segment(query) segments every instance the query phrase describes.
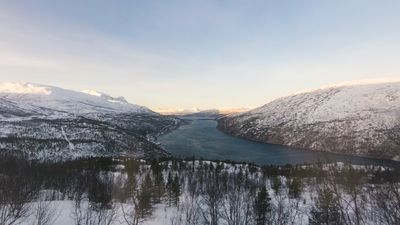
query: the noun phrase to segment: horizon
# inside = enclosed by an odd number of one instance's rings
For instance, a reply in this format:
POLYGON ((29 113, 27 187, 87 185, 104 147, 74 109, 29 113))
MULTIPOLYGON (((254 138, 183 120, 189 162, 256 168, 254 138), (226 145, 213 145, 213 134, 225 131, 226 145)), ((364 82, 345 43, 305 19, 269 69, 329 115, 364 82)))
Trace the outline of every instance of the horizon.
POLYGON ((148 107, 153 110, 174 109, 188 109, 255 108, 280 97, 329 85, 355 80, 381 79, 385 77, 400 79, 400 67, 396 59, 400 58, 400 24, 400 2, 386 1, 344 1, 330 2, 308 1, 273 2, 255 1, 250 4, 242 1, 218 2, 213 1, 187 2, 175 0, 167 2, 128 1, 118 4, 105 1, 89 1, 78 4, 74 1, 6 2, 0 3, 0 81, 36 83, 80 91, 90 89, 116 96, 123 96, 130 102, 148 107))
MULTIPOLYGON (((298 94, 307 93, 330 88, 342 87, 370 85, 376 84, 395 83, 399 83, 400 79, 393 77, 387 77, 385 78, 367 79, 350 81, 327 85, 322 86, 310 89, 306 89, 302 90, 282 96, 276 98, 264 103, 264 104, 252 107, 238 106, 240 107, 229 107, 207 108, 158 108, 154 109, 149 107, 145 105, 139 105, 147 108, 153 111, 163 115, 183 115, 187 114, 207 111, 212 110, 218 110, 220 113, 225 114, 239 113, 249 111, 255 109, 271 102, 278 99, 298 94)), ((45 88, 54 88, 52 87, 63 89, 68 91, 72 91, 94 96, 98 97, 103 94, 110 96, 114 98, 123 98, 126 102, 125 96, 117 95, 110 95, 109 93, 101 92, 92 89, 78 90, 69 89, 59 86, 54 86, 46 84, 42 84, 27 82, 8 82, 0 81, 0 92, 11 93, 21 93, 25 94, 29 93, 38 94, 43 94, 47 95, 51 94, 51 91, 45 88)), ((134 102, 130 102, 128 99, 127 103, 132 104, 137 104, 134 102)))

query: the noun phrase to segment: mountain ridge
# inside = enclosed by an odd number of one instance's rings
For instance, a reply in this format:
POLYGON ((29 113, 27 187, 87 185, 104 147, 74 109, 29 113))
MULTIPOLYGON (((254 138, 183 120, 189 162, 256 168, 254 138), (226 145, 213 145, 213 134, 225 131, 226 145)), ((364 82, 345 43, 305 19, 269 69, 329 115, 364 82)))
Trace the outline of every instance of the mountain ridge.
POLYGON ((400 103, 400 82, 384 82, 371 84, 339 86, 316 90, 311 92, 305 92, 277 99, 253 110, 246 112, 224 117, 219 120, 218 128, 227 133, 237 136, 259 141, 290 146, 305 149, 334 152, 348 154, 400 160, 400 103))
POLYGON ((140 106, 135 104, 131 104, 125 101, 117 101, 118 99, 105 94, 97 96, 92 94, 74 91, 52 86, 29 83, 0 83, 0 98, 12 102, 16 105, 27 110, 40 111, 40 108, 46 109, 47 108, 56 111, 63 111, 67 113, 83 115, 93 113, 125 112, 142 113, 155 113, 144 106, 140 106))
POLYGON ((114 98, 106 94, 97 92, 84 93, 51 86, 28 83, 0 83, 0 152, 19 154, 31 159, 50 160, 62 160, 66 159, 93 156, 120 156, 125 155, 148 158, 169 155, 166 151, 154 142, 156 136, 179 126, 180 120, 174 117, 162 116, 145 107, 129 103, 122 97, 114 98))

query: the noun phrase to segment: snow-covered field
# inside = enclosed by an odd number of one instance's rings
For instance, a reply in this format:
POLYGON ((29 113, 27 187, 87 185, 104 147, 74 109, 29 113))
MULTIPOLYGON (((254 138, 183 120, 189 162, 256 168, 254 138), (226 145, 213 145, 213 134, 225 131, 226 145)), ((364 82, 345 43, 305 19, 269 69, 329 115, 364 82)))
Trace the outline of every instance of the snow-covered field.
MULTIPOLYGON (((74 219, 74 202, 70 200, 65 200, 63 201, 53 201, 38 203, 33 203, 31 207, 37 207, 37 204, 44 204, 51 208, 51 210, 54 210, 54 215, 51 219, 51 225, 72 225, 77 223, 74 219)), ((154 206, 154 212, 152 216, 141 223, 141 224, 146 225, 169 225, 174 216, 177 212, 176 207, 170 207, 164 204, 159 204, 154 206)), ((116 217, 111 224, 126 224, 125 220, 124 220, 122 208, 118 205, 116 212, 116 217)), ((28 217, 21 220, 21 225, 32 225, 37 215, 33 214, 28 217)))

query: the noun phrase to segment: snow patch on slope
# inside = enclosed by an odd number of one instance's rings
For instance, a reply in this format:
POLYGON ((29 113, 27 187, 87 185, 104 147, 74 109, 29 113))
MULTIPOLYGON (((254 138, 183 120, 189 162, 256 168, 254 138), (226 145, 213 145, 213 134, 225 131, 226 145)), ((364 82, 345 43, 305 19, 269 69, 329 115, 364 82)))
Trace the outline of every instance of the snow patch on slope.
POLYGON ((6 93, 25 94, 40 94, 49 95, 51 94, 51 90, 47 87, 42 86, 38 86, 28 83, 22 83, 6 82, 2 82, 4 83, 0 83, 0 93, 6 93))
POLYGON ((83 90, 82 92, 87 94, 95 96, 100 97, 104 94, 94 90, 83 90))
POLYGON ((94 90, 85 90, 81 92, 84 93, 85 93, 90 95, 99 97, 104 99, 110 102, 122 104, 129 104, 125 99, 123 96, 115 98, 111 96, 104 93, 99 92, 94 90))
POLYGON ((63 127, 61 127, 62 133, 62 134, 64 138, 68 143, 69 144, 69 148, 70 150, 74 150, 75 148, 74 144, 71 142, 67 136, 65 131, 63 127))
POLYGON ((51 86, 42 85, 27 83, 0 83, 0 98, 4 104, 12 105, 13 107, 17 106, 18 109, 33 114, 40 114, 48 116, 53 114, 71 114, 75 115, 96 114, 119 113, 155 113, 145 107, 128 103, 123 97, 115 98, 99 92, 91 91, 87 91, 87 93, 73 91, 51 86))

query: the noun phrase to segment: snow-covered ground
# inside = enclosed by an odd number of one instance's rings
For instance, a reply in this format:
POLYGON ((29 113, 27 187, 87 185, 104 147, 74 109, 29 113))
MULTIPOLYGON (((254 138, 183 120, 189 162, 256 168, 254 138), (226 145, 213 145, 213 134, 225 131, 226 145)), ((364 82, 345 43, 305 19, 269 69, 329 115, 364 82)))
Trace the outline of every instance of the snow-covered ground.
POLYGON ((400 146, 397 140, 400 139, 400 82, 379 83, 368 83, 344 84, 302 93, 278 99, 251 111, 226 117, 220 121, 220 128, 231 134, 267 142, 292 146, 300 148, 376 157, 395 159, 400 159, 400 146))
POLYGON ((1 102, 5 102, 19 108, 21 110, 35 114, 42 114, 47 115, 57 113, 67 113, 77 115, 108 113, 154 113, 146 107, 128 103, 123 97, 114 98, 106 94, 90 90, 80 92, 68 90, 56 87, 29 83, 0 83, 0 96, 1 102))
MULTIPOLYGON (((152 214, 140 220, 140 225, 179 225, 180 218, 184 221, 186 216, 198 216, 198 224, 205 224, 204 217, 208 217, 209 209, 207 193, 199 190, 193 195, 189 187, 190 181, 196 181, 198 185, 202 182, 199 177, 192 177, 197 172, 208 173, 217 168, 222 180, 226 172, 228 179, 228 189, 218 195, 218 225, 229 225, 225 217, 231 208, 232 201, 241 200, 236 207, 240 207, 240 214, 248 207, 252 210, 254 198, 257 193, 249 191, 252 187, 265 186, 270 197, 271 211, 270 218, 273 225, 307 225, 318 195, 318 190, 325 186, 321 183, 316 182, 315 177, 305 177, 301 182, 301 193, 296 197, 290 197, 290 189, 289 184, 294 175, 290 176, 266 174, 262 168, 244 164, 221 163, 209 161, 185 161, 185 169, 176 168, 176 162, 168 161, 160 164, 163 169, 163 175, 165 182, 169 173, 180 175, 181 185, 180 203, 176 206, 169 206, 166 200, 161 203, 153 204, 152 214), (245 177, 240 178, 242 183, 236 183, 234 176, 241 174, 245 177), (281 185, 278 191, 274 185, 277 179, 281 185), (239 185, 240 189, 230 189, 230 185, 239 185), (252 203, 246 206, 246 202, 252 203), (231 191, 236 194, 231 195, 231 191)), ((52 213, 50 224, 59 225, 65 225, 76 224, 76 201, 65 199, 50 201, 43 200, 28 204, 32 209, 32 213, 22 220, 22 225, 31 225, 37 218, 38 213, 37 209, 41 206, 43 211, 52 213)), ((340 184, 331 184, 340 189, 334 192, 339 198, 350 218, 354 219, 354 201, 363 204, 362 208, 363 224, 368 225, 375 225, 378 221, 376 217, 368 215, 374 215, 372 191, 370 192, 371 185, 361 183, 355 190, 359 196, 355 196, 340 184)), ((126 203, 121 203, 117 200, 113 199, 114 204, 112 208, 101 213, 90 211, 89 202, 85 196, 79 206, 83 217, 95 220, 107 215, 113 225, 126 224, 124 214, 132 206, 126 203)), ((326 172, 341 171, 351 168, 357 171, 382 171, 393 168, 358 166, 353 166, 340 163, 338 164, 327 164, 320 167, 310 165, 301 167, 305 171, 319 168, 326 172)), ((137 187, 141 186, 145 176, 152 173, 151 165, 141 159, 140 169, 136 175, 137 187)), ((126 171, 127 167, 122 164, 116 164, 114 172, 100 172, 104 179, 109 175, 118 181, 119 176, 127 180, 126 171)), ((43 193, 52 193, 49 189, 43 193)), ((205 180, 207 184, 212 180, 205 180)), ((66 196, 61 193, 57 196, 66 196)), ((106 223, 95 223, 102 225, 106 223)), ((118 160, 114 162, 123 162, 118 160)))
MULTIPOLYGON (((54 210, 54 216, 51 220, 51 225, 71 225, 75 224, 74 215, 74 201, 68 200, 62 201, 53 201, 37 203, 31 203, 34 208, 37 204, 41 204, 48 205, 49 209, 54 210)), ((171 220, 176 213, 176 207, 170 207, 164 204, 159 204, 154 206, 154 212, 151 217, 145 220, 140 224, 144 225, 169 225, 171 220)), ((116 219, 112 223, 112 225, 118 225, 127 224, 124 220, 122 208, 118 205, 116 208, 116 219)), ((21 225, 32 225, 36 215, 34 213, 28 217, 22 220, 21 221, 21 225)), ((87 206, 87 202, 83 204, 87 206)))
POLYGON ((50 86, 27 83, 0 83, 0 147, 1 151, 15 152, 32 159, 49 160, 60 160, 90 156, 105 156, 128 155, 139 157, 150 156, 163 156, 167 153, 154 143, 155 137, 162 133, 179 126, 179 119, 160 115, 145 107, 129 103, 122 97, 115 98, 103 93, 90 90, 79 92, 50 86))

